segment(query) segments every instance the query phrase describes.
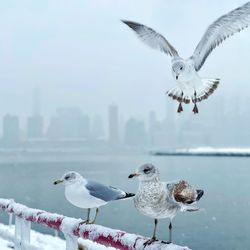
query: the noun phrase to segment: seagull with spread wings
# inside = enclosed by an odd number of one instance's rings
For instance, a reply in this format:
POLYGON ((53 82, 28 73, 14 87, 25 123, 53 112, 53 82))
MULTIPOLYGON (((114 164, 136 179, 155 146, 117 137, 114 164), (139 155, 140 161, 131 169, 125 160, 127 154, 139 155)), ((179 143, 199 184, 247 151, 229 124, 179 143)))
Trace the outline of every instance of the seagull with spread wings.
POLYGON ((172 59, 172 74, 176 84, 176 86, 167 92, 168 95, 179 102, 179 104, 177 112, 179 113, 183 111, 182 103, 188 103, 193 102, 194 104, 193 112, 198 113, 197 103, 202 101, 210 96, 218 86, 220 79, 205 79, 200 77, 198 73, 212 50, 222 43, 227 38, 248 27, 250 23, 250 2, 247 3, 220 17, 208 27, 205 33, 196 48, 192 56, 187 59, 184 59, 180 57, 176 49, 167 41, 165 37, 158 33, 153 29, 141 24, 135 22, 122 20, 123 22, 135 31, 140 40, 152 48, 157 49, 169 55, 172 59))

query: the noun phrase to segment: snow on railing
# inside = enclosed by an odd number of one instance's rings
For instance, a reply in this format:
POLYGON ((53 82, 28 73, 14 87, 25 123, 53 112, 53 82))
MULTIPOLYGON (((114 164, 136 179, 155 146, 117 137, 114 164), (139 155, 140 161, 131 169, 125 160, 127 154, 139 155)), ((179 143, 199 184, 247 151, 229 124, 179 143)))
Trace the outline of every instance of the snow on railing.
MULTIPOLYGON (((60 231, 64 234, 66 241, 66 250, 77 250, 78 238, 80 237, 108 246, 123 250, 144 249, 143 243, 149 239, 144 237, 133 234, 131 234, 118 230, 108 228, 98 225, 80 225, 81 219, 70 218, 62 215, 54 214, 41 210, 29 208, 21 204, 16 203, 12 200, 4 199, 0 199, 0 210, 7 212, 10 216, 15 215, 15 249, 22 250, 29 249, 30 241, 30 236, 31 222, 40 224, 55 230, 60 231)), ((160 241, 157 241, 146 247, 146 249, 183 250, 190 250, 186 247, 182 247, 171 244, 165 244, 160 241)))

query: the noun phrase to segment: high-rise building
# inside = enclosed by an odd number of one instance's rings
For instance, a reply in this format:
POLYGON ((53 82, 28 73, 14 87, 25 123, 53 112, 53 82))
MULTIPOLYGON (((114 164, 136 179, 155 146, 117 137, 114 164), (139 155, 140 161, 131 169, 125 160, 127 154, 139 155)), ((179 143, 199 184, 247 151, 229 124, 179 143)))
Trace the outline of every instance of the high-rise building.
POLYGON ((35 139, 42 138, 43 136, 43 117, 41 116, 29 116, 27 122, 27 134, 28 138, 35 139))
POLYGON ((167 141, 166 124, 163 122, 157 119, 156 112, 152 111, 149 113, 148 124, 148 129, 149 145, 152 147, 161 147, 161 148, 166 146, 168 142, 167 141))
POLYGON ((126 122, 125 129, 125 136, 124 140, 125 144, 132 146, 146 146, 147 144, 147 135, 144 122, 142 121, 137 120, 133 118, 131 118, 126 122))
POLYGON ((111 145, 115 145, 119 143, 119 116, 118 107, 115 105, 113 104, 109 106, 108 111, 109 130, 108 136, 109 142, 111 145))
POLYGON ((149 114, 148 120, 149 124, 149 130, 153 129, 157 121, 157 116, 155 111, 151 111, 149 114))
POLYGON ((94 139, 99 139, 104 136, 104 132, 103 121, 102 117, 98 115, 96 115, 93 117, 91 129, 91 134, 94 139))
POLYGON ((80 138, 82 138, 89 139, 90 137, 90 119, 88 115, 85 115, 81 114, 78 119, 78 133, 80 134, 78 134, 80 138))
POLYGON ((56 114, 51 120, 49 126, 48 131, 48 135, 50 139, 88 139, 90 135, 90 121, 88 116, 82 114, 81 109, 76 107, 64 107, 66 108, 61 108, 57 109, 56 114))
POLYGON ((10 115, 8 114, 4 116, 3 121, 3 142, 5 146, 17 146, 20 139, 20 133, 19 120, 18 116, 10 115))

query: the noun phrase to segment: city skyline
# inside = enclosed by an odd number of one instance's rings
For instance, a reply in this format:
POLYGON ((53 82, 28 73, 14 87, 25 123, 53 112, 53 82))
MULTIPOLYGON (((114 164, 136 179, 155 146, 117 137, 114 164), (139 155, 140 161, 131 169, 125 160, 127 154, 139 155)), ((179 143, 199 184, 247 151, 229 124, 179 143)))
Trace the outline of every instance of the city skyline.
MULTIPOLYGON (((185 112, 182 114, 176 114, 176 104, 167 98, 166 99, 164 117, 159 116, 157 111, 152 110, 147 113, 146 117, 136 116, 129 116, 125 119, 123 112, 118 105, 112 103, 106 107, 106 111, 104 114, 90 115, 80 107, 68 106, 70 107, 58 107, 52 115, 48 117, 44 116, 42 110, 43 103, 37 87, 33 92, 32 104, 30 108, 31 114, 25 117, 25 121, 22 125, 20 121, 20 116, 8 113, 1 117, 3 130, 1 134, 1 142, 6 146, 18 146, 17 142, 38 141, 44 140, 53 141, 67 140, 68 141, 85 141, 90 143, 88 147, 95 147, 100 143, 107 146, 132 146, 150 148, 171 148, 199 146, 221 146, 225 145, 240 146, 248 146, 247 136, 249 135, 247 123, 245 121, 248 117, 246 99, 240 97, 233 100, 226 98, 221 98, 210 101, 209 107, 214 109, 213 112, 207 112, 206 107, 206 102, 201 104, 200 114, 196 115, 192 114, 188 106, 184 106, 185 112), (235 138, 233 131, 241 125, 241 129, 235 138), (47 119, 47 123, 43 122, 47 119)), ((70 146, 74 147, 74 143, 70 146)), ((81 145, 76 144, 77 147, 81 145)))

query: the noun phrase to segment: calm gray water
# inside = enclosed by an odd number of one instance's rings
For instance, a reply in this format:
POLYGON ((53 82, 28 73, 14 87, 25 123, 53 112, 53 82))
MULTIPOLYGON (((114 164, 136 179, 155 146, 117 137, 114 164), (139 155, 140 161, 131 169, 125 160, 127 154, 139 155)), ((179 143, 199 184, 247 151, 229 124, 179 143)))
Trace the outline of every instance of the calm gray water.
MULTIPOLYGON (((241 250, 250 249, 250 198, 249 194, 250 188, 250 162, 248 158, 235 158, 197 157, 156 157, 145 155, 107 156, 91 156, 86 156, 86 161, 79 163, 60 163, 15 164, 1 165, 0 184, 1 182, 0 197, 7 198, 13 198, 18 202, 28 205, 28 206, 79 218, 85 216, 85 211, 72 206, 65 200, 63 186, 53 186, 53 181, 61 176, 65 171, 70 170, 78 171, 87 178, 92 179, 111 185, 116 186, 130 192, 135 192, 138 184, 136 180, 126 178, 136 168, 143 163, 150 162, 156 165, 160 170, 162 180, 174 180, 183 178, 191 182, 195 187, 205 189, 205 195, 199 204, 204 210, 197 213, 186 213, 178 214, 174 221, 174 231, 173 238, 175 243, 188 246, 193 249, 212 250, 241 250)), ((151 236, 153 225, 153 221, 139 214, 133 206, 132 200, 114 202, 102 208, 99 215, 97 223, 106 226, 144 235, 151 236)), ((168 230, 168 220, 161 220, 158 230, 158 238, 167 240, 168 230)), ((45 231, 43 227, 36 227, 39 231, 45 231)), ((6 217, 2 219, 6 222, 6 217)))

